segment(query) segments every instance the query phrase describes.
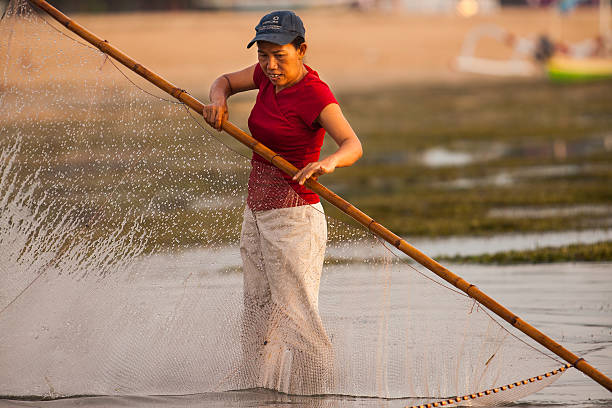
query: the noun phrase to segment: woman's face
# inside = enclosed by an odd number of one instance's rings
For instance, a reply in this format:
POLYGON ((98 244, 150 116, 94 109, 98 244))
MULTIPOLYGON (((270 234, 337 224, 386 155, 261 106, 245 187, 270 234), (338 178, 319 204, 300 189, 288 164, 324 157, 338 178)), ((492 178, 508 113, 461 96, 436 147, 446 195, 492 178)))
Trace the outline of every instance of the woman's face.
POLYGON ((303 59, 306 49, 306 44, 304 43, 297 49, 291 44, 280 45, 264 41, 257 41, 258 51, 258 57, 259 63, 263 71, 277 89, 289 86, 301 79, 303 71, 303 59))

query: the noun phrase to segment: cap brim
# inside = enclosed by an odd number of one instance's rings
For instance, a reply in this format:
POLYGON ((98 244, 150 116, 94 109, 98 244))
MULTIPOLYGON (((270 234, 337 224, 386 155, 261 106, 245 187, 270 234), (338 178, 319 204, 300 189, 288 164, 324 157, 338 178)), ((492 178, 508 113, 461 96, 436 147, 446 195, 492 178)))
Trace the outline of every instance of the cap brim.
POLYGON ((280 45, 290 44, 299 34, 281 33, 259 33, 248 43, 247 48, 249 48, 258 41, 265 41, 280 45))

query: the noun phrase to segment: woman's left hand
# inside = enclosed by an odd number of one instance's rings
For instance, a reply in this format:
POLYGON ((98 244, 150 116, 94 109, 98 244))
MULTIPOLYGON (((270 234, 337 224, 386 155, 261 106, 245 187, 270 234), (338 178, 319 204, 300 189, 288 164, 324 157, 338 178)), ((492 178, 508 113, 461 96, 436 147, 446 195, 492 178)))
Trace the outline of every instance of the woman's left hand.
POLYGON ((336 167, 341 167, 350 166, 362 156, 362 148, 359 140, 343 115, 339 106, 337 103, 330 103, 321 112, 319 116, 318 121, 321 125, 332 137, 338 145, 338 150, 324 159, 319 161, 310 163, 300 170, 293 176, 293 180, 302 185, 310 178, 316 178, 321 175, 330 173, 334 171, 336 167))
POLYGON ((319 161, 310 163, 300 170, 293 176, 293 180, 298 181, 299 184, 302 185, 310 178, 316 179, 317 177, 321 175, 330 173, 334 171, 336 167, 336 160, 331 156, 319 161))

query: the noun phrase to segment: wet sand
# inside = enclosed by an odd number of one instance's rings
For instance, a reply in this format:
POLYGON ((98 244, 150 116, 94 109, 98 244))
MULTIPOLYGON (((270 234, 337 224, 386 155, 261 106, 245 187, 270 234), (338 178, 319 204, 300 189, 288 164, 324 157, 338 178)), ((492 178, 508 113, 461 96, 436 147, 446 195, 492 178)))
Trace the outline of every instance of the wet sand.
MULTIPOLYGON (((455 72, 451 67, 453 60, 460 52, 465 35, 473 28, 485 24, 497 25, 519 37, 534 38, 543 33, 570 44, 597 36, 599 23, 597 9, 581 9, 562 19, 555 10, 523 9, 506 8, 496 13, 464 18, 454 14, 361 13, 356 11, 332 9, 306 10, 300 12, 306 26, 309 49, 306 60, 335 90, 374 89, 379 86, 426 82, 480 80, 485 77, 455 72)), ((94 15, 71 15, 75 20, 137 60, 179 86, 199 95, 206 95, 210 82, 221 73, 234 71, 257 61, 255 49, 246 50, 246 45, 253 35, 255 24, 261 16, 261 12, 176 12, 172 13, 137 13, 94 15)), ((476 51, 478 55, 493 58, 509 58, 513 49, 486 37, 478 46, 476 51)))

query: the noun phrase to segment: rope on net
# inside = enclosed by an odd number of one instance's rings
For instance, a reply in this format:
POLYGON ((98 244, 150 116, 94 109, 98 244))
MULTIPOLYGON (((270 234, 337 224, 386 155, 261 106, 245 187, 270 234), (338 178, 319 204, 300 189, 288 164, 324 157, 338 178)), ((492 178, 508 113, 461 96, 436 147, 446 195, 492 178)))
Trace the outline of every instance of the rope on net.
POLYGON ((552 377, 560 375, 573 366, 568 363, 558 369, 553 370, 540 375, 512 383, 478 392, 449 398, 430 403, 404 407, 407 408, 431 408, 447 406, 468 401, 482 400, 484 398, 515 389, 515 388, 545 380, 546 379, 552 379, 552 377))

